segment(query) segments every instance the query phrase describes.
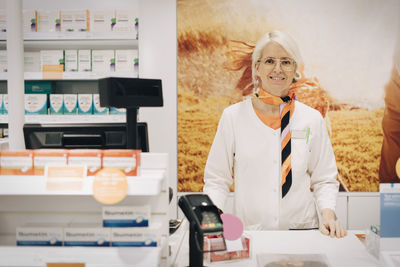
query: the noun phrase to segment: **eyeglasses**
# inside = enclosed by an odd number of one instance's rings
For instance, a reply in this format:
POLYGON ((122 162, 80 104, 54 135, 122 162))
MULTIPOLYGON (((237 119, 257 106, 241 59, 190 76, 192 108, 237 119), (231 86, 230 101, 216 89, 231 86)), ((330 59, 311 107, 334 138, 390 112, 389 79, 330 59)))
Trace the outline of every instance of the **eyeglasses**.
POLYGON ((292 71, 295 69, 295 65, 296 63, 293 59, 289 58, 280 58, 268 57, 264 59, 262 59, 258 62, 262 62, 267 68, 272 70, 276 65, 279 62, 280 67, 285 71, 292 71))

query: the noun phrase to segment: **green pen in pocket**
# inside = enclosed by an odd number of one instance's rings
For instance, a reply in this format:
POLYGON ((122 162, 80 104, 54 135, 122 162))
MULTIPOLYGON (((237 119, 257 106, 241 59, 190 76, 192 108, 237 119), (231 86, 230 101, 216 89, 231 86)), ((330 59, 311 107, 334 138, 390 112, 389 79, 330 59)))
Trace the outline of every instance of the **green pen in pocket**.
POLYGON ((308 126, 306 133, 306 142, 308 145, 310 130, 310 129, 308 126))

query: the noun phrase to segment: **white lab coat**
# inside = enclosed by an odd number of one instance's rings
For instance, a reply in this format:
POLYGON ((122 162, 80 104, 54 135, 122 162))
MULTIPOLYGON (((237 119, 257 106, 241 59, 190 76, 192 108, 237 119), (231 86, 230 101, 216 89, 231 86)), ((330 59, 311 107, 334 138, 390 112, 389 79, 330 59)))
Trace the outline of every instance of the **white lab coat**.
POLYGON ((292 185, 287 195, 282 200, 281 195, 281 153, 280 128, 275 130, 265 125, 256 115, 250 98, 238 103, 227 107, 222 114, 214 141, 210 150, 204 173, 204 180, 205 184, 203 191, 208 194, 216 206, 223 210, 234 176, 235 182, 234 205, 234 212, 242 221, 247 229, 256 230, 291 229, 300 229, 315 228, 319 226, 318 220, 317 207, 320 211, 325 208, 335 209, 339 184, 337 180, 337 169, 333 151, 324 121, 319 112, 301 103, 296 101, 294 112, 290 121, 290 128, 292 132, 291 147, 292 185), (310 130, 307 138, 307 129, 310 130))

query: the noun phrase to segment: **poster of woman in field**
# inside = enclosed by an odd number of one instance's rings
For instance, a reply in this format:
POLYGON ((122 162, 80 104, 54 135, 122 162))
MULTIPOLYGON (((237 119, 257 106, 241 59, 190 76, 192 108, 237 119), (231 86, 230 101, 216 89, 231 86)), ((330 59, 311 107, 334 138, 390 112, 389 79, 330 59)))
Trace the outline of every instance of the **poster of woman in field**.
POLYGON ((379 169, 381 150, 383 140, 382 121, 385 106, 384 97, 386 84, 390 81, 393 65, 393 56, 397 35, 400 30, 400 1, 388 0, 384 4, 378 0, 369 1, 367 6, 364 1, 328 1, 308 0, 304 1, 252 0, 217 0, 211 1, 177 0, 178 26, 178 191, 202 192, 203 184, 203 171, 222 111, 229 105, 235 103, 252 94, 251 73, 251 53, 256 41, 265 33, 276 29, 287 32, 295 38, 303 55, 304 65, 300 67, 302 78, 295 85, 299 101, 319 110, 325 119, 336 158, 342 190, 349 191, 367 191, 371 192, 379 190, 379 169))

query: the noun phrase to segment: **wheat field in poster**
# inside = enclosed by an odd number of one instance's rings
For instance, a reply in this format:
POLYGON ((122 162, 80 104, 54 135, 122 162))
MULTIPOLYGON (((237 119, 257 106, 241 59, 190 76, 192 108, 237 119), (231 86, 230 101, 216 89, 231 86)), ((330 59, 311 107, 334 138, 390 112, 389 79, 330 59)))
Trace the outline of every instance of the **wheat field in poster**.
POLYGON ((299 100, 319 110, 325 118, 333 147, 340 176, 346 189, 350 191, 378 191, 379 183, 378 172, 383 135, 381 125, 384 109, 384 88, 390 77, 396 34, 399 29, 398 1, 388 1, 383 6, 379 0, 370 1, 368 7, 359 4, 363 1, 318 1, 314 0, 300 1, 263 1, 225 0, 205 1, 186 0, 177 2, 178 26, 178 191, 202 192, 203 182, 203 171, 216 130, 218 122, 224 108, 243 99, 243 89, 237 86, 244 69, 234 70, 235 60, 242 55, 252 50, 243 43, 253 45, 266 32, 276 29, 290 33, 298 43, 304 60, 303 77, 302 83, 298 92, 299 100))

